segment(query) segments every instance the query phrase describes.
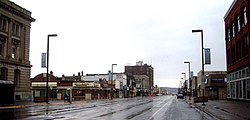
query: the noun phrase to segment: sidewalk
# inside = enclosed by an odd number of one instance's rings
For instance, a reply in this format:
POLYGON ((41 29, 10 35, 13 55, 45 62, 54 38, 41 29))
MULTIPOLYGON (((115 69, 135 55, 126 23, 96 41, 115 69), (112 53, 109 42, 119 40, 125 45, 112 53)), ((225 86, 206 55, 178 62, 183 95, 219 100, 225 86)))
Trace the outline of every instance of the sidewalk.
POLYGON ((219 100, 208 100, 208 102, 205 102, 205 105, 202 105, 202 101, 201 103, 193 103, 192 100, 186 99, 187 103, 194 106, 195 107, 202 111, 207 113, 212 116, 215 116, 216 118, 226 120, 224 119, 231 120, 250 120, 250 103, 238 101, 219 100))
POLYGON ((7 106, 0 106, 0 110, 3 109, 16 109, 28 107, 37 106, 56 106, 70 104, 75 104, 79 102, 80 101, 75 101, 71 103, 67 102, 65 102, 62 100, 57 100, 53 101, 50 101, 48 105, 46 102, 40 102, 24 101, 17 102, 13 105, 7 106))

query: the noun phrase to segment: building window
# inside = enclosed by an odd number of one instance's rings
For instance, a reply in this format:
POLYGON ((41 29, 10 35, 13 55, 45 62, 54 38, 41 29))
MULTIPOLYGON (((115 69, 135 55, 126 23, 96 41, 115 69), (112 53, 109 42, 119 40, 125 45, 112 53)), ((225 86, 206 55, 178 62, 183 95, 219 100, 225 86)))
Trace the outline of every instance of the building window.
POLYGON ((230 83, 227 83, 227 97, 231 98, 231 94, 229 93, 231 93, 230 88, 230 83))
POLYGON ((2 67, 1 70, 0 79, 3 80, 7 80, 8 70, 6 67, 2 67))
POLYGON ((14 60, 16 53, 16 47, 14 46, 12 46, 12 57, 14 60))
POLYGON ((4 55, 3 54, 3 43, 4 42, 0 41, 0 56, 4 55))
POLYGON ((21 25, 17 23, 13 23, 12 30, 12 34, 16 36, 20 36, 21 30, 21 25))
POLYGON ((243 98, 246 99, 246 92, 247 94, 246 87, 246 80, 241 81, 243 82, 243 98))
POLYGON ((248 55, 249 42, 248 35, 247 34, 243 36, 242 43, 242 56, 245 57, 248 55))
POLYGON ((0 31, 7 32, 8 32, 8 20, 6 18, 2 17, 0 17, 0 31))
POLYGON ((239 32, 241 28, 240 23, 240 17, 241 16, 237 15, 237 20, 238 32, 239 32))
POLYGON ((16 69, 14 72, 14 84, 16 88, 20 88, 20 70, 16 69))
POLYGON ((243 8, 244 12, 244 25, 248 24, 247 23, 247 12, 246 7, 243 8))
POLYGON ((0 35, 0 56, 3 56, 4 54, 4 48, 7 37, 2 35, 0 35))
POLYGON ((247 79, 247 99, 250 99, 250 79, 247 79))
POLYGON ((246 7, 243 7, 241 10, 241 27, 244 27, 247 23, 247 12, 246 14, 247 10, 246 12, 246 7))
POLYGON ((234 38, 235 36, 235 32, 236 34, 235 28, 236 30, 235 25, 236 24, 232 23, 232 32, 234 38))

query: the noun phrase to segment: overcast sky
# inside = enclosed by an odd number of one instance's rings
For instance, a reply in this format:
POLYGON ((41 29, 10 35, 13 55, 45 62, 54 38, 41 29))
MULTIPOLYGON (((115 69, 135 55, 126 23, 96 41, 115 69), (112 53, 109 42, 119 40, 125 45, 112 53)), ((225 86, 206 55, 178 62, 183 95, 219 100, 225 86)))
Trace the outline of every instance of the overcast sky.
POLYGON ((211 48, 212 65, 205 66, 205 70, 226 70, 225 55, 224 28, 224 16, 233 1, 234 0, 70 0, 11 0, 14 2, 32 12, 32 17, 37 20, 32 23, 30 43, 30 61, 33 66, 31 69, 31 78, 41 73, 46 73, 46 68, 41 68, 41 53, 46 53, 47 47, 47 34, 58 34, 58 37, 50 38, 50 71, 52 70, 55 76, 70 75, 76 74, 82 70, 84 74, 91 73, 107 73, 113 63, 117 64, 114 68, 114 72, 124 72, 124 66, 129 65, 134 65, 138 61, 142 61, 154 67, 154 84, 163 87, 178 87, 184 72, 188 73, 188 64, 182 63, 185 61, 191 61, 191 71, 194 71, 195 76, 201 69, 201 41, 199 33, 191 33, 192 29, 204 29, 204 48, 211 48))

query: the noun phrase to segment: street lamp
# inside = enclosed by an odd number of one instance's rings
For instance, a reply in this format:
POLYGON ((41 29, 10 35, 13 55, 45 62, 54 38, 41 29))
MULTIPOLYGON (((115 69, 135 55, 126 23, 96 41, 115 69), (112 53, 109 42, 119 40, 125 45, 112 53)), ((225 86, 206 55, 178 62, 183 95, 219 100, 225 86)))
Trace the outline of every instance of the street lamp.
POLYGON ((52 37, 57 37, 57 34, 49 34, 47 38, 47 67, 46 80, 46 103, 48 104, 49 103, 48 92, 48 79, 49 75, 48 77, 49 65, 49 38, 52 37))
MULTIPOLYGON (((180 74, 184 74, 184 81, 185 85, 184 83, 184 89, 186 86, 186 73, 185 74, 184 72, 180 74)), ((185 95, 186 95, 187 90, 185 88, 185 95)))
POLYGON ((112 84, 111 91, 111 100, 113 95, 112 91, 113 87, 112 89, 113 85, 113 66, 118 65, 116 64, 112 64, 111 67, 111 86, 112 84))
POLYGON ((204 100, 204 89, 205 85, 204 80, 204 57, 203 48, 204 50, 203 41, 203 30, 201 29, 197 30, 192 30, 192 33, 201 33, 201 41, 202 53, 202 57, 201 55, 202 59, 202 76, 201 80, 202 84, 201 82, 203 89, 202 87, 203 100, 203 104, 201 105, 205 105, 204 100))
MULTIPOLYGON (((193 84, 190 84, 191 79, 190 74, 190 62, 188 61, 183 62, 186 63, 187 63, 189 67, 189 80, 188 78, 189 82, 188 80, 190 92, 192 95, 192 91, 191 86, 193 84)), ((190 99, 190 94, 189 97, 190 99)))

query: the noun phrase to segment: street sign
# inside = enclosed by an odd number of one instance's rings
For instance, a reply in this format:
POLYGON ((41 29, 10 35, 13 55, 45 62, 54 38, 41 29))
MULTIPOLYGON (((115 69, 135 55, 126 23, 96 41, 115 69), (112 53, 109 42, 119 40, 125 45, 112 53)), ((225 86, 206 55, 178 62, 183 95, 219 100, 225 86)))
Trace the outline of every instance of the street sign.
POLYGON ((210 48, 204 48, 205 54, 205 64, 211 64, 211 59, 210 48))
POLYGON ((46 68, 46 53, 42 53, 42 54, 41 58, 42 56, 41 61, 41 66, 42 68, 46 68))

